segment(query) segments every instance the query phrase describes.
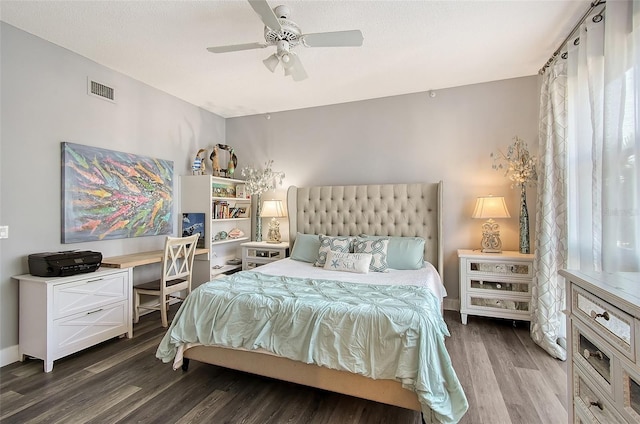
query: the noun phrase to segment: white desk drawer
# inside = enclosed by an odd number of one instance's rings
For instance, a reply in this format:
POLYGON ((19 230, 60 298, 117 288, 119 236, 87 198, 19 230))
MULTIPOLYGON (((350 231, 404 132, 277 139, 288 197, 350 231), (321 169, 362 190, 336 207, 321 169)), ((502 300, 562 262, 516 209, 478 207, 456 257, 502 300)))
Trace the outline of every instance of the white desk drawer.
POLYGON ((110 304, 128 298, 128 283, 127 272, 104 276, 92 276, 88 275, 84 278, 77 281, 63 284, 55 285, 53 291, 53 318, 55 319, 76 314, 82 312, 94 310, 102 306, 110 304))
POLYGON ((634 321, 633 317, 605 301, 597 297, 585 290, 572 284, 571 291, 572 311, 578 317, 594 331, 600 334, 611 343, 627 357, 635 362, 635 349, 634 321))
POLYGON ((53 326, 54 347, 57 353, 56 359, 106 340, 111 337, 115 337, 127 332, 127 301, 123 301, 110 305, 102 306, 95 309, 59 319, 54 321, 53 326))

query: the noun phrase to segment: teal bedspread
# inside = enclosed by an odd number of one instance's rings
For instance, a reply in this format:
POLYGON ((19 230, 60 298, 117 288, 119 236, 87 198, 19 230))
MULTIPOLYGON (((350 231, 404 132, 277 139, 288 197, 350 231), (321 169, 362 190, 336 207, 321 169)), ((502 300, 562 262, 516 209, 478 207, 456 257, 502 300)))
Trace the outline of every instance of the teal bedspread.
POLYGON ((450 335, 441 314, 436 296, 427 287, 366 285, 325 280, 316 280, 267 275, 257 272, 245 271, 207 283, 195 289, 182 305, 157 350, 156 356, 165 362, 172 361, 180 345, 194 343, 249 349, 261 348, 283 357, 362 375, 375 379, 389 379, 401 381, 404 387, 417 393, 426 417, 431 409, 442 423, 457 423, 469 406, 445 347, 444 337, 450 335))

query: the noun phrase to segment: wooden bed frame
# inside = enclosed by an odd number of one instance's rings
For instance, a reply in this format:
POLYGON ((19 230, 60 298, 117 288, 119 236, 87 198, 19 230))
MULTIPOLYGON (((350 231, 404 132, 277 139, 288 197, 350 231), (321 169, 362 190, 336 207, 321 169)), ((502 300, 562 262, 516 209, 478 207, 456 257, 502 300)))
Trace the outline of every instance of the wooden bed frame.
MULTIPOLYGON (((356 235, 361 234, 399 236, 419 236, 425 239, 425 259, 434 265, 442 277, 443 273, 442 232, 442 181, 435 183, 344 186, 324 186, 304 188, 290 187, 287 194, 291 246, 297 233, 337 235, 356 235)), ((403 388, 400 382, 393 380, 376 380, 360 375, 296 361, 266 353, 201 345, 185 349, 182 370, 187 371, 189 359, 357 397, 418 411, 423 411, 415 392, 403 388)), ((438 422, 432 414, 423 414, 423 422, 438 422)))

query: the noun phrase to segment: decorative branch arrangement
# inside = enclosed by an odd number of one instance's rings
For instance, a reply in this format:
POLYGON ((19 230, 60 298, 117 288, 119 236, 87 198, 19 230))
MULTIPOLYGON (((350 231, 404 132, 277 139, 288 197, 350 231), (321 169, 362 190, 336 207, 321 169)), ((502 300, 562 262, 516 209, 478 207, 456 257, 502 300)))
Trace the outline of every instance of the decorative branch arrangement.
POLYGON ((492 168, 496 170, 501 170, 505 169, 505 174, 512 182, 510 188, 519 187, 521 191, 520 196, 519 239, 520 253, 526 254, 530 254, 529 221, 528 209, 526 201, 526 188, 527 184, 532 185, 537 181, 537 157, 530 155, 526 142, 515 135, 513 144, 509 146, 506 154, 499 150, 497 154, 491 153, 494 162, 492 168))
POLYGON ((497 153, 491 153, 490 156, 494 162, 492 168, 496 170, 505 170, 505 175, 512 181, 511 188, 525 184, 534 184, 537 180, 537 157, 530 155, 526 142, 515 135, 513 144, 509 146, 506 154, 499 150, 497 153))
POLYGON ((262 204, 261 195, 269 190, 273 190, 276 186, 281 185, 285 175, 283 172, 272 170, 273 160, 268 160, 263 169, 258 169, 251 167, 246 167, 241 170, 241 174, 245 179, 245 189, 248 194, 256 196, 256 222, 255 237, 256 241, 262 241, 262 225, 261 212, 262 204))
POLYGON ((278 185, 282 185, 282 182, 285 176, 283 172, 272 170, 273 160, 270 160, 265 163, 265 167, 262 169, 257 169, 250 166, 242 169, 241 174, 245 179, 246 192, 252 195, 261 195, 267 191, 275 189, 278 185))

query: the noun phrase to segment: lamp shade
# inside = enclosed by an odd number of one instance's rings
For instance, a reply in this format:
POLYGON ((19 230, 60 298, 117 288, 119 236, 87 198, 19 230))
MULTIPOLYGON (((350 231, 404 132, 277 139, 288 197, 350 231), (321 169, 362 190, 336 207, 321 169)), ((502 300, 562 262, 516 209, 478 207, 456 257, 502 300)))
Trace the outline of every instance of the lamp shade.
POLYGON ((472 218, 486 219, 495 218, 511 218, 505 203, 504 197, 500 196, 485 196, 483 197, 478 197, 476 203, 475 209, 472 215, 472 218))
POLYGON ((262 208, 260 216, 263 217, 280 218, 285 216, 283 205, 281 200, 265 200, 262 205, 262 208))

